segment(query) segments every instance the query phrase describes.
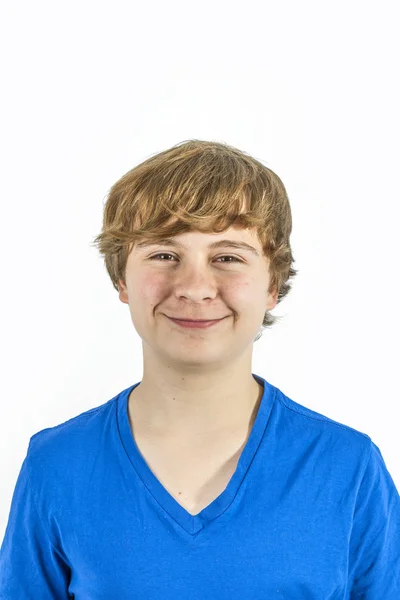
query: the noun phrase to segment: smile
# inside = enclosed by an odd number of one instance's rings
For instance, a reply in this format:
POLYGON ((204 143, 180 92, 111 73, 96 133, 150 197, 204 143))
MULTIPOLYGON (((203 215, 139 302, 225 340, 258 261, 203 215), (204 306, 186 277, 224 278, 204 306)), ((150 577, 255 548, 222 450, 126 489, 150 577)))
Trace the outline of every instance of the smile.
POLYGON ((197 328, 202 329, 211 327, 214 325, 216 325, 226 318, 225 317, 217 320, 203 321, 188 321, 177 319, 173 319, 169 317, 166 317, 170 320, 178 325, 182 327, 189 328, 197 328))

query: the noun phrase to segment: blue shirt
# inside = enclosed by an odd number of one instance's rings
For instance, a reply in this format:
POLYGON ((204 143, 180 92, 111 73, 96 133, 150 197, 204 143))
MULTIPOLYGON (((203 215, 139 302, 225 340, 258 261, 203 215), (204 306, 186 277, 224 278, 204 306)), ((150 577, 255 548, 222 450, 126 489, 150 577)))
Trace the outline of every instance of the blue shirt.
POLYGON ((147 465, 134 440, 128 419, 128 396, 138 382, 105 403, 56 426, 39 431, 32 436, 15 487, 0 557, 0 599, 5 600, 133 600, 280 600, 400 600, 400 497, 378 448, 367 435, 298 404, 260 376, 252 375, 265 388, 257 415, 235 471, 224 491, 196 516, 191 515, 164 488, 147 465))

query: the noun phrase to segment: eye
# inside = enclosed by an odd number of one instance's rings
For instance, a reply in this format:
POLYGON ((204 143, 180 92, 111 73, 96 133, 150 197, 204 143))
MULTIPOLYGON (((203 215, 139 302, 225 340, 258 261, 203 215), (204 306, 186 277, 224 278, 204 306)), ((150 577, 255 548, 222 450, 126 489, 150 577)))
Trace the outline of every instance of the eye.
MULTIPOLYGON (((167 256, 175 258, 173 254, 167 253, 159 253, 149 258, 149 260, 152 260, 157 259, 163 261, 161 262, 166 262, 162 260, 157 257, 166 256, 167 256)), ((243 262, 243 261, 233 256, 229 255, 219 257, 215 260, 218 260, 222 258, 227 258, 234 259, 231 261, 222 261, 225 262, 239 262, 239 263, 243 262)), ((166 261, 169 262, 171 261, 166 261)))

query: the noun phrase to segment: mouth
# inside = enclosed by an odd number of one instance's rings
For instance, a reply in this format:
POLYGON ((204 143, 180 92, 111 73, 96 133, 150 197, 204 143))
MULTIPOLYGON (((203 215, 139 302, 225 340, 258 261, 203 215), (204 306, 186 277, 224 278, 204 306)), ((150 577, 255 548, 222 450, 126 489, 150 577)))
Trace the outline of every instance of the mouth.
POLYGON ((169 318, 176 321, 192 322, 197 323, 205 322, 218 321, 224 318, 226 317, 224 317, 217 319, 205 319, 197 320, 186 318, 179 318, 173 317, 166 315, 169 318))
POLYGON ((168 319, 180 326, 187 328, 187 327, 194 328, 200 328, 202 329, 211 327, 216 325, 220 322, 226 318, 224 317, 219 319, 207 320, 197 320, 181 319, 177 319, 170 317, 166 315, 168 319))

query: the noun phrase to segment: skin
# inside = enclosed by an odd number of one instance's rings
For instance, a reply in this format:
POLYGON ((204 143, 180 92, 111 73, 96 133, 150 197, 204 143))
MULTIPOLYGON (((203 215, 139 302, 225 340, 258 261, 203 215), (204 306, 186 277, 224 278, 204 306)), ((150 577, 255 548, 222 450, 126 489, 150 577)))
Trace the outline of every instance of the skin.
POLYGON ((174 237, 187 248, 158 245, 146 248, 132 248, 127 261, 125 281, 119 280, 119 297, 122 303, 128 304, 133 324, 142 341, 143 355, 143 375, 141 383, 131 393, 128 405, 130 421, 144 436, 175 439, 193 444, 214 438, 222 433, 234 434, 243 439, 252 427, 262 395, 262 388, 252 376, 252 355, 254 339, 260 330, 265 311, 276 307, 277 291, 268 292, 270 283, 269 264, 255 230, 231 227, 225 232, 216 234, 191 231, 174 237), (227 318, 208 329, 186 329, 170 321, 166 315, 182 318, 203 319, 227 318), (245 241, 258 251, 259 256, 253 255, 250 251, 228 247, 209 250, 208 244, 223 239, 245 241), (236 262, 227 256, 235 257, 243 262, 236 262), (161 257, 149 260, 158 253, 162 253, 161 257))

